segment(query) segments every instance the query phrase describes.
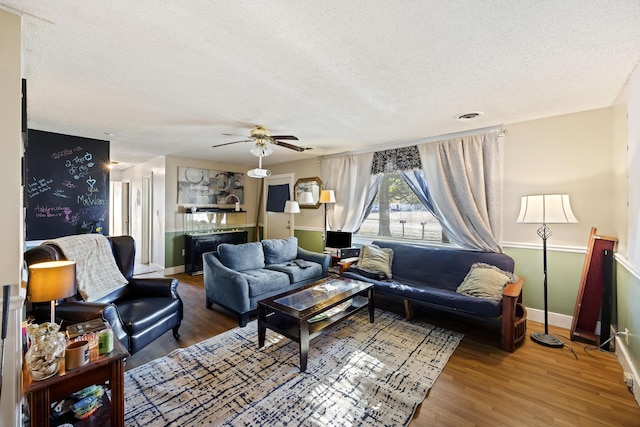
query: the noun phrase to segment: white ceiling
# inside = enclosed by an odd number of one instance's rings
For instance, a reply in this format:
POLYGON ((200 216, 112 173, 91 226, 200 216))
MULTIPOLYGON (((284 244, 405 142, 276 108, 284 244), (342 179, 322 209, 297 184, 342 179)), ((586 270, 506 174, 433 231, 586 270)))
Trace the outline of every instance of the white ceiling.
POLYGON ((95 2, 65 0, 47 1, 0 0, 0 8, 23 16, 23 75, 28 81, 28 127, 111 141, 111 159, 126 164, 140 162, 162 154, 250 165, 258 164, 247 142, 219 148, 210 146, 241 139, 253 125, 265 125, 275 134, 294 134, 301 140, 294 143, 314 150, 299 153, 277 146, 265 165, 348 151, 387 146, 448 133, 612 106, 640 58, 640 0, 528 1, 478 0, 288 0, 256 1, 200 0, 186 1, 115 0, 95 2), (459 122, 453 116, 478 109, 485 114, 475 121, 459 122), (241 134, 231 138, 221 133, 241 134))

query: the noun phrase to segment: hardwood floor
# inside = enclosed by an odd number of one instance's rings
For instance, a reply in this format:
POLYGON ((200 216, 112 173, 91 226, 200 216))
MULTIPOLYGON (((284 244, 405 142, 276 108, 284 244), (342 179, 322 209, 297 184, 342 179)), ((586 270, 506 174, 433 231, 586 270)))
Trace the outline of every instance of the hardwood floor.
MULTIPOLYGON (((416 307, 415 312, 416 319, 461 332, 465 336, 417 412, 410 425, 414 427, 431 426, 640 426, 640 410, 633 395, 623 383, 623 372, 613 353, 583 350, 589 345, 568 341, 568 330, 552 327, 549 331, 569 344, 563 349, 552 349, 534 343, 527 337, 514 353, 506 353, 499 349, 500 330, 498 324, 482 324, 478 321, 416 307)), ((236 317, 217 309, 207 310, 204 301, 203 276, 175 275, 180 280, 179 293, 185 305, 185 317, 180 329, 181 339, 175 342, 170 331, 127 360, 127 370, 162 356, 177 348, 188 346, 237 326, 236 317)), ((403 314, 401 305, 377 297, 377 302, 382 308, 403 314)), ((528 321, 528 333, 543 330, 543 325, 528 321)))

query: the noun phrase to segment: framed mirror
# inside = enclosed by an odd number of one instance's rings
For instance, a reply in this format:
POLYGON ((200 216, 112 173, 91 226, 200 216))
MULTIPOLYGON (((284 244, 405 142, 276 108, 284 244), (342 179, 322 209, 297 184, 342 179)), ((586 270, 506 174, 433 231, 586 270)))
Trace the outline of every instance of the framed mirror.
POLYGON ((294 189, 294 195, 295 199, 298 203, 300 208, 307 209, 318 209, 320 204, 319 201, 322 185, 322 181, 317 176, 312 178, 301 178, 296 181, 294 189))

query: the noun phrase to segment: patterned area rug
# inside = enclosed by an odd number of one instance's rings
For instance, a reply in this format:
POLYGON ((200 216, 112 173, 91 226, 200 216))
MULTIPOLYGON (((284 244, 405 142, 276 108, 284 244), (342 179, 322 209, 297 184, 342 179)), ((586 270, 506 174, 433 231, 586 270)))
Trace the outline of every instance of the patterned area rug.
POLYGON ((420 322, 409 323, 397 314, 376 310, 375 324, 371 324, 365 311, 325 330, 322 335, 311 340, 307 372, 299 373, 299 345, 267 329, 267 344, 262 350, 258 350, 257 321, 251 322, 244 328, 236 328, 187 348, 175 350, 168 355, 125 373, 125 425, 130 426, 189 426, 205 424, 223 426, 406 426, 464 335, 420 322))

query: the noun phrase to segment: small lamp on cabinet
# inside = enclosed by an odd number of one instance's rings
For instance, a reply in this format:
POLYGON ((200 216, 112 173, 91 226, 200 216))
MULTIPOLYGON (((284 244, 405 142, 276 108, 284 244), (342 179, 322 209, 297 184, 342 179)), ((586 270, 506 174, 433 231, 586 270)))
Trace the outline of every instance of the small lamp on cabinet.
POLYGON ((29 273, 27 289, 27 297, 31 303, 40 302, 50 302, 51 306, 51 323, 55 323, 55 305, 58 300, 72 296, 76 293, 75 278, 76 280, 76 263, 72 261, 63 260, 65 261, 53 261, 34 264, 29 267, 29 273))

